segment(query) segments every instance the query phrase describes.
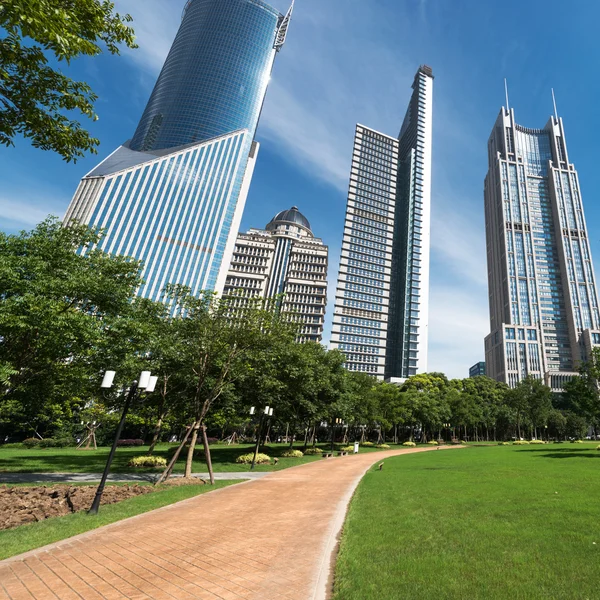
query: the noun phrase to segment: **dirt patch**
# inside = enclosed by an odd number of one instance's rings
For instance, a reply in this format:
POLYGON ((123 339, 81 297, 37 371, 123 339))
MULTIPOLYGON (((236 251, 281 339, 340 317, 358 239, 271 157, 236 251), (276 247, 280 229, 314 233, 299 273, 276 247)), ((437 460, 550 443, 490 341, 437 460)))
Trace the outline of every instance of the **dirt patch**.
MULTIPOLYGON (((0 530, 16 527, 23 524, 41 521, 49 518, 61 516, 89 509, 96 491, 96 486, 83 486, 53 485, 51 486, 17 487, 0 486, 0 530)), ((143 494, 151 493, 157 489, 153 486, 129 485, 118 486, 110 485, 104 489, 101 505, 111 504, 143 494)))

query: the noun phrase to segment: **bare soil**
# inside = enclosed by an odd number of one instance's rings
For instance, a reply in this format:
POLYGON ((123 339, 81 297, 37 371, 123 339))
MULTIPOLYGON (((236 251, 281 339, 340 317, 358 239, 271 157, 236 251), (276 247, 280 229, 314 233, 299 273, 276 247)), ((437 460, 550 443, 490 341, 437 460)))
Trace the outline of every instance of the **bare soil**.
MULTIPOLYGON (((49 518, 61 516, 89 509, 96 491, 96 486, 85 486, 53 485, 51 486, 16 487, 0 486, 0 530, 16 527, 23 524, 41 521, 49 518)), ((104 488, 101 505, 112 504, 139 495, 153 492, 157 489, 153 486, 136 485, 110 486, 104 488)))

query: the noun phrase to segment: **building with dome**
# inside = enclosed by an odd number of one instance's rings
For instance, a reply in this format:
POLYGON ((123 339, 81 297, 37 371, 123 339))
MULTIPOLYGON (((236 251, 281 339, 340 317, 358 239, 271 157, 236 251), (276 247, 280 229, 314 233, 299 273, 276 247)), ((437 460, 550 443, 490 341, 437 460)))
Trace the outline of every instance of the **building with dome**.
POLYGON ((279 212, 263 229, 251 229, 246 233, 240 233, 237 238, 223 292, 225 296, 235 295, 247 298, 274 298, 281 295, 281 310, 303 324, 299 341, 322 341, 327 294, 328 247, 319 238, 315 238, 308 219, 294 206, 290 209, 279 212))

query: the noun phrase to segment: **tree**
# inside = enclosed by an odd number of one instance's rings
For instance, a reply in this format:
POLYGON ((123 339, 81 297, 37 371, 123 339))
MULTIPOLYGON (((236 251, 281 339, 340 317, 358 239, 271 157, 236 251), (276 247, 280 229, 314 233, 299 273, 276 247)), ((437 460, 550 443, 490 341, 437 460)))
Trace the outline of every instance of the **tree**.
POLYGON ((519 382, 515 388, 508 391, 506 397, 508 405, 515 411, 518 437, 522 436, 522 426, 527 419, 533 428, 544 424, 549 412, 552 408, 551 397, 551 391, 549 387, 543 384, 541 380, 528 376, 519 382))
POLYGON ((128 15, 120 15, 114 12, 114 4, 107 0, 3 0, 0 4, 0 32, 5 35, 0 38, 0 143, 7 146, 14 144, 14 138, 19 135, 29 138, 35 147, 56 152, 69 162, 83 156, 87 150, 94 153, 99 142, 80 126, 79 122, 68 117, 65 113, 75 111, 96 121, 94 103, 97 97, 86 83, 72 80, 50 64, 55 61, 68 64, 79 56, 97 56, 105 48, 112 54, 119 54, 119 45, 135 48, 133 29, 127 24, 133 19, 128 15))
POLYGON ((75 408, 85 404, 86 398, 97 390, 101 373, 97 360, 97 352, 111 329, 122 325, 131 308, 131 300, 140 282, 140 264, 130 259, 106 254, 93 248, 102 237, 98 231, 84 226, 62 227, 56 219, 48 219, 29 232, 14 235, 0 234, 0 360, 4 382, 0 387, 0 416, 4 421, 12 415, 13 422, 25 424, 32 428, 57 429, 63 420, 73 420, 75 408), (77 248, 84 248, 86 252, 76 253, 77 248))

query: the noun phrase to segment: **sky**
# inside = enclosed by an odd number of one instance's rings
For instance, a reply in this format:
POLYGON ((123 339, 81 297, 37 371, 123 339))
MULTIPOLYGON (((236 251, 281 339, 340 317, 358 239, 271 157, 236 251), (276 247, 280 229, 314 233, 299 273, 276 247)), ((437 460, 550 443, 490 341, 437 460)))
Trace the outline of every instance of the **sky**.
MULTIPOLYGON (((263 227, 278 211, 297 205, 330 249, 328 312, 324 340, 329 339, 346 202, 354 131, 357 122, 396 137, 411 94, 411 84, 419 64, 431 65, 434 75, 432 209, 429 347, 429 371, 442 371, 451 377, 467 377, 469 367, 484 358, 483 339, 489 332, 483 196, 483 181, 487 168, 487 140, 504 100, 504 78, 508 80, 509 99, 518 123, 531 128, 544 128, 553 110, 551 88, 555 90, 559 115, 564 119, 569 156, 579 172, 593 256, 600 257, 600 180, 598 135, 600 120, 598 109, 600 46, 596 43, 600 4, 589 0, 575 0, 567 6, 563 0, 505 0, 500 4, 483 0, 297 0, 286 44, 277 57, 257 135, 261 148, 241 227, 263 227)), ((106 55, 78 60, 64 70, 69 76, 87 81, 99 97, 96 105, 99 121, 83 123, 101 142, 98 154, 69 164, 51 153, 32 148, 25 139, 17 139, 15 148, 0 148, 0 230, 11 232, 32 228, 49 213, 62 217, 81 177, 132 135, 178 27, 185 0, 115 0, 118 11, 132 14, 139 49, 123 51, 120 57, 106 55)), ((283 13, 291 0, 270 0, 283 13)))

